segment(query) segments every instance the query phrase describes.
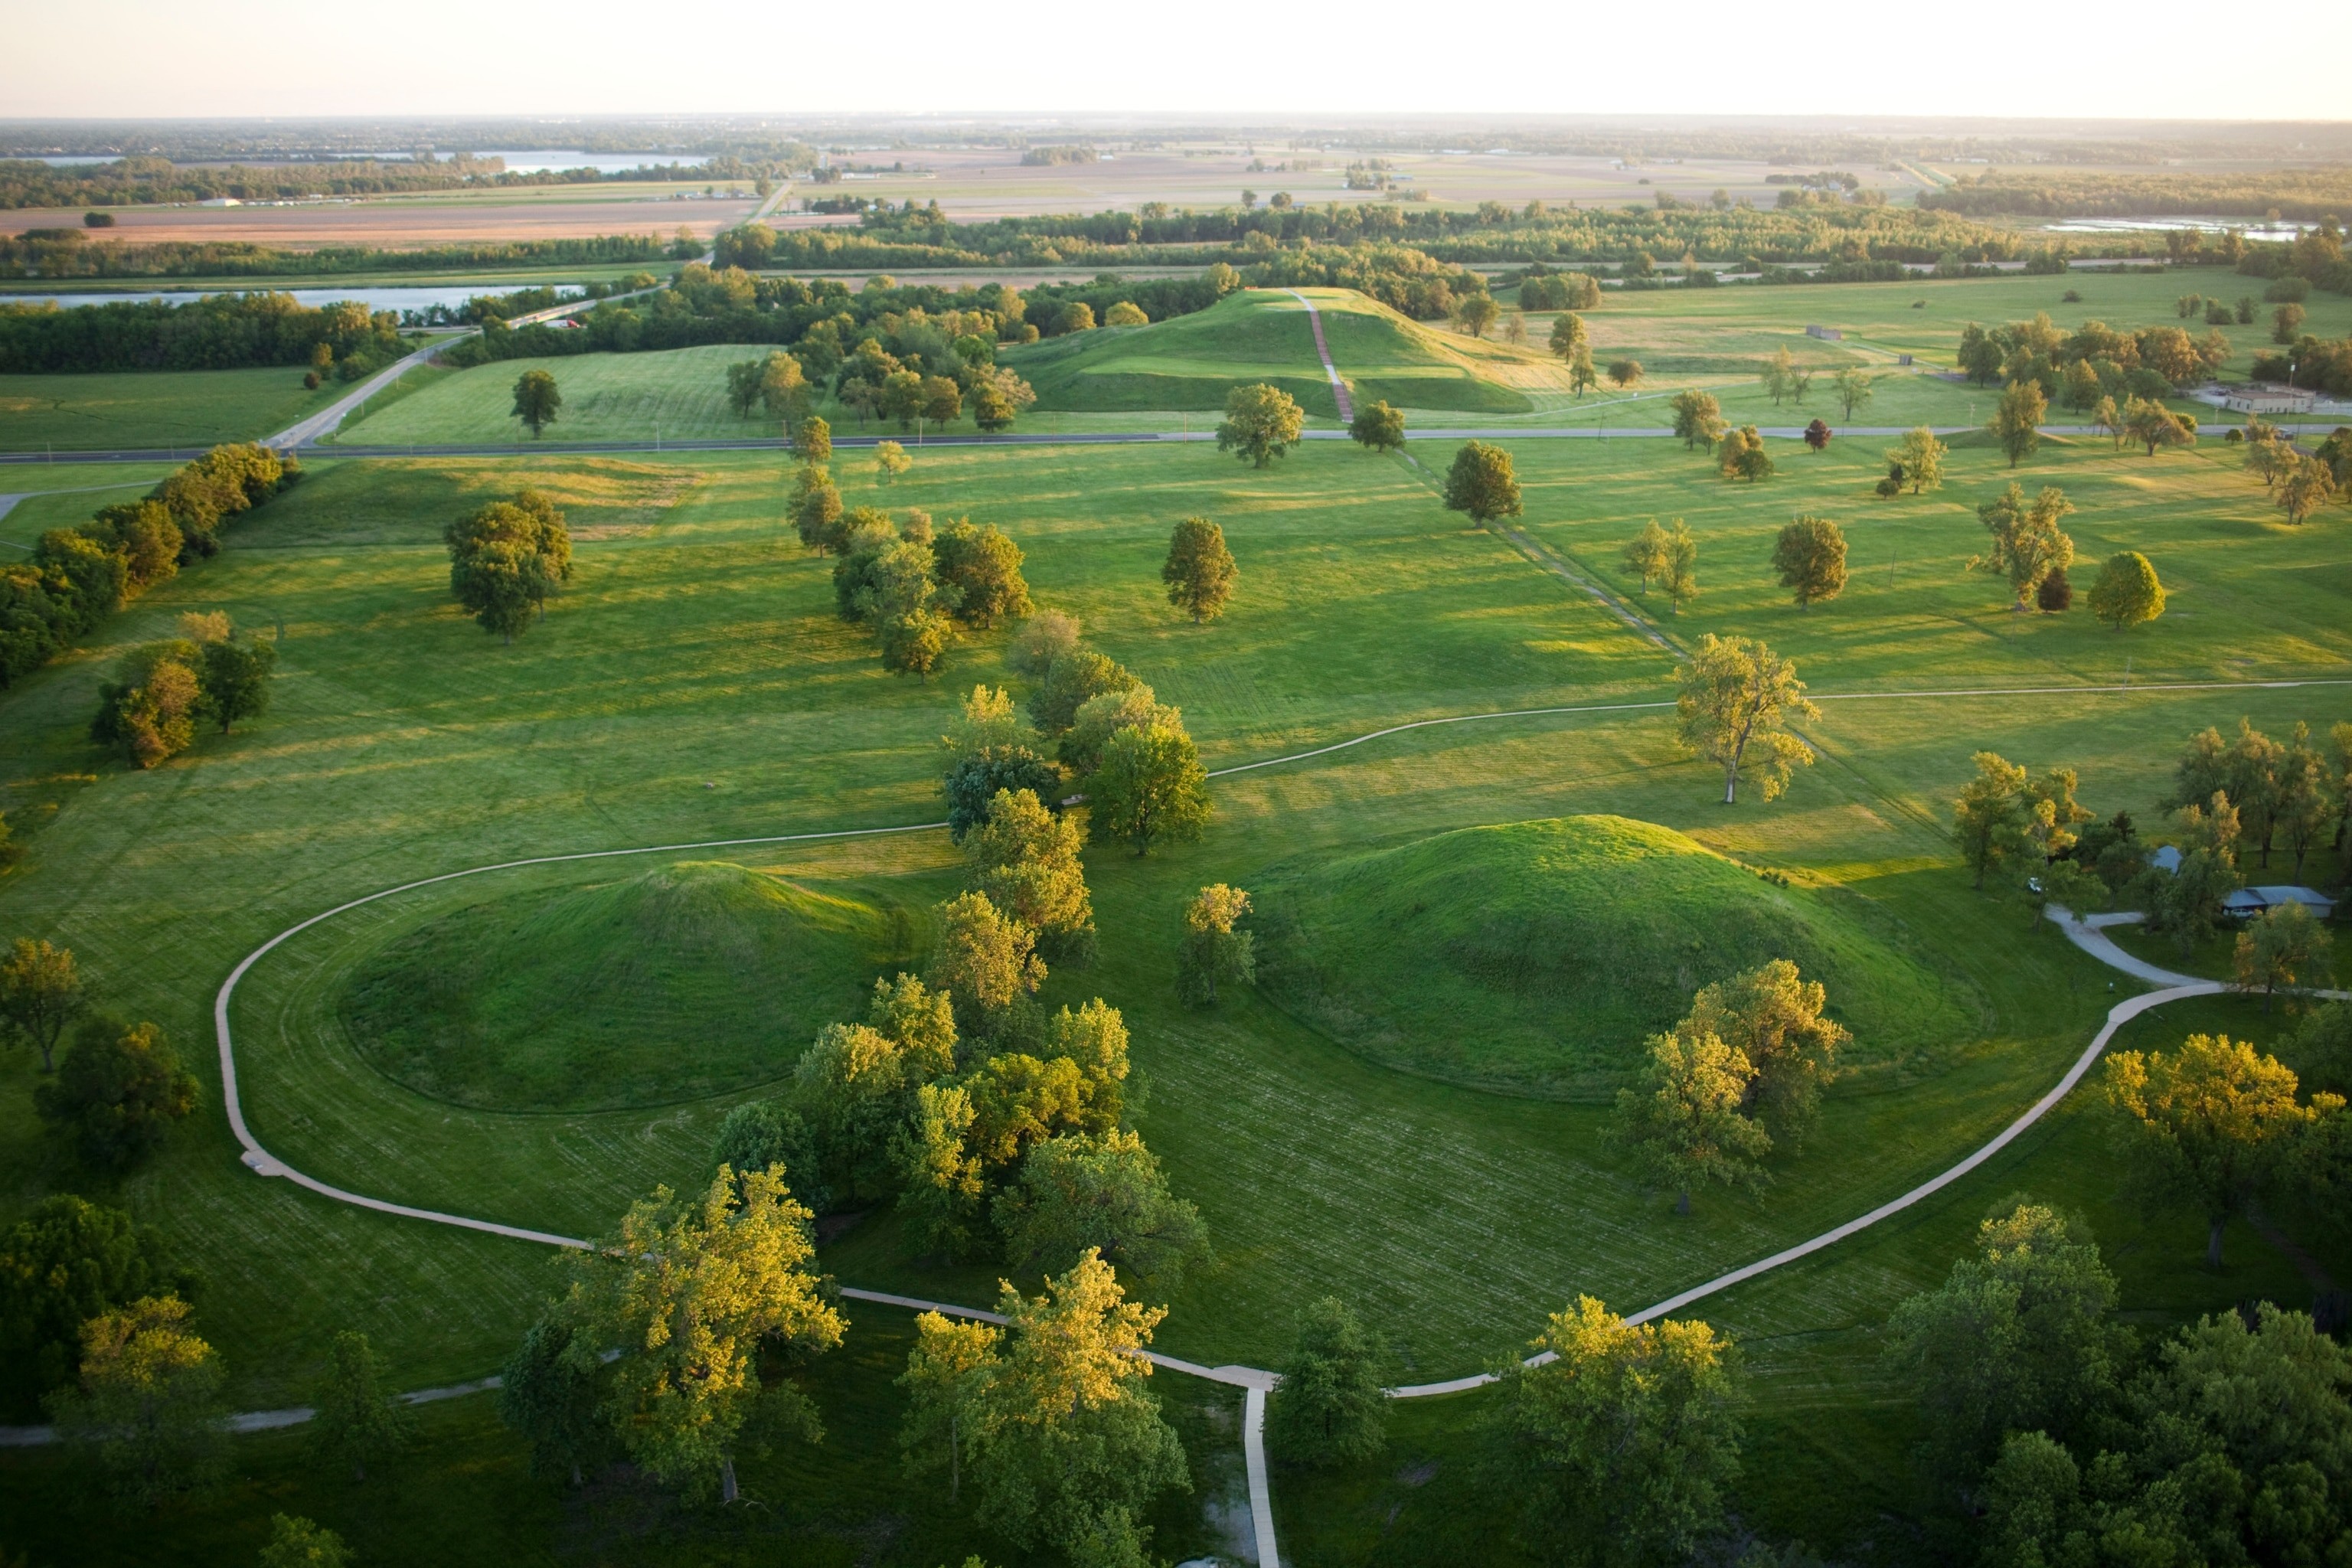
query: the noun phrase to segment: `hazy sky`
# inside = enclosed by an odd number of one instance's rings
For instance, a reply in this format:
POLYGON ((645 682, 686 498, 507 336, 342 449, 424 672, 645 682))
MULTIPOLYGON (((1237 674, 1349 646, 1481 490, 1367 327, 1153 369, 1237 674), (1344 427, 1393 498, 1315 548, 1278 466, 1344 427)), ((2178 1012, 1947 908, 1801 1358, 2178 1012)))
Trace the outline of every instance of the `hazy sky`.
POLYGON ((1661 0, 1608 5, 1507 0, 1479 5, 1125 4, 1078 7, 937 4, 610 5, 598 0, 409 0, 378 5, 263 0, 0 0, 0 117, 637 113, 686 111, 1178 110, 1283 112, 1629 112, 2272 119, 2352 118, 2341 68, 2352 53, 2352 2, 2282 0, 2241 11, 2165 0, 1992 0, 1958 5, 1846 0, 1661 0))

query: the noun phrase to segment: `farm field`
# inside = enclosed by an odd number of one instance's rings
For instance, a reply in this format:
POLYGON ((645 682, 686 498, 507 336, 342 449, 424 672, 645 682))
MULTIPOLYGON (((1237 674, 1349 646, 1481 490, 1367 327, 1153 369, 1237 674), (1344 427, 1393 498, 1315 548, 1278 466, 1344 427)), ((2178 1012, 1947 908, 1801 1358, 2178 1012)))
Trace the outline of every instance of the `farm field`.
MULTIPOLYGON (((1175 1296, 1160 1347, 1203 1362, 1270 1363, 1298 1300, 1337 1292, 1384 1329, 1413 1379, 1455 1376, 1512 1350, 1578 1290, 1629 1310, 1838 1222, 1951 1163, 2049 1086, 2110 1003, 2110 973, 2008 902, 1970 893, 1941 823, 1974 749, 2081 768, 2085 803, 2153 818, 2181 739, 2243 714, 2273 732, 2352 715, 2347 688, 1832 701, 1810 734, 1824 754, 1780 803, 1718 806, 1719 779, 1676 754, 1659 713, 1538 717, 1421 731, 1322 759, 1223 778, 1208 838, 1140 861, 1107 848, 1088 856, 1104 955, 1048 981, 1049 1005, 1105 995, 1134 1030, 1143 1131, 1216 1237, 1219 1261, 1175 1296), (1707 1194, 1683 1218, 1603 1142, 1600 1105, 1456 1087, 1378 1065, 1255 993, 1203 1014, 1179 1009, 1170 986, 1177 908, 1195 887, 1406 848, 1454 830, 1600 813, 1660 824, 1742 867, 1774 871, 1969 1004, 1838 1087, 1816 1140, 1761 1194, 1707 1194)), ((786 476, 781 454, 581 457, 526 450, 509 459, 320 460, 308 482, 232 527, 225 554, 158 588, 87 650, 0 693, 0 805, 30 852, 0 883, 0 934, 34 931, 74 947, 116 1004, 204 1054, 212 992, 239 956, 299 918, 400 881, 513 857, 935 821, 938 740, 971 682, 1003 680, 1003 633, 970 639, 928 685, 885 675, 865 633, 836 619, 829 569, 778 524, 786 476), (281 628, 281 682, 270 717, 149 773, 128 773, 84 738, 113 653, 212 607, 281 628), (444 521, 529 482, 570 513, 581 575, 543 623, 502 648, 447 601, 444 521)), ((1452 445, 1433 437, 1399 459, 1316 443, 1260 473, 1203 447, 931 449, 887 491, 845 456, 845 499, 997 522, 1024 547, 1033 590, 1180 708, 1213 770, 1421 718, 1666 698, 1672 658, 1495 533, 1465 530, 1432 490, 1452 445), (1221 521, 1244 573, 1227 618, 1196 628, 1166 605, 1156 570, 1176 517, 1221 521)), ((1820 457, 1776 441, 1780 478, 1735 487, 1676 443, 1517 442, 1529 539, 1622 596, 1676 647, 1708 631, 1760 635, 1797 658, 1817 693, 2109 684, 2127 653, 2137 682, 2340 677, 2351 650, 2352 549, 2336 510, 2288 530, 2217 443, 2156 459, 2053 439, 2015 477, 2067 488, 2082 553, 2145 549, 2175 596, 2164 620, 2121 637, 2086 617, 2012 616, 1994 579, 1964 570, 1983 539, 1972 508, 2011 477, 1994 450, 1958 443, 1942 492, 1885 502, 1870 496, 1884 441, 1839 440, 1820 457), (1769 536, 1796 510, 1837 516, 1855 542, 1856 577, 1840 600, 1801 614, 1771 582, 1769 536), (1615 573, 1615 547, 1648 515, 1684 515, 1700 538, 1700 596, 1675 617, 1615 573)), ((352 987, 483 900, 554 911, 675 860, 726 860, 875 907, 927 908, 958 885, 944 834, 745 846, 500 874, 383 900, 292 941, 252 973, 236 1005, 247 1116, 274 1152, 353 1189, 571 1235, 592 1234, 655 1182, 694 1182, 742 1077, 698 1099, 608 1109, 479 1110, 378 1072, 347 1031, 352 987)), ((364 1328, 408 1387, 479 1376, 503 1357, 552 1278, 539 1248, 332 1205, 241 1168, 216 1104, 121 1188, 90 1188, 30 1119, 28 1059, 0 1057, 0 1223, 68 1184, 164 1226, 210 1281, 198 1311, 247 1408, 297 1400, 335 1328, 364 1328)), ((1940 1277, 1979 1214, 2010 1191, 2057 1195, 2089 1211, 2141 1321, 2310 1291, 2286 1257, 2239 1232, 2222 1273, 2196 1269, 2200 1226, 2119 1203, 2113 1156, 2073 1105, 1978 1174, 1896 1222, 1706 1309, 1751 1347, 1759 1426, 1802 1456, 1748 1497, 1777 1531, 1835 1542, 1902 1501, 1906 1420, 1879 1383, 1873 1331, 1895 1300, 1940 1277)), ((995 1268, 927 1264, 887 1211, 828 1241, 824 1265, 845 1282, 969 1302, 992 1296, 995 1268)), ((1393 1485, 1370 1474, 1278 1487, 1277 1511, 1304 1562, 1358 1562, 1393 1485)), ((1445 1504, 1471 1399, 1413 1410, 1401 1437, 1444 1458, 1412 1517, 1445 1504)), ((612 357, 605 397, 659 361, 674 410, 741 349, 612 357)), ((473 1403, 448 1406, 450 1463, 513 1464, 473 1403)), ((2283 1212, 2281 1227, 2340 1274, 2341 1232, 2283 1212)), ((0 1496, 37 1496, 48 1457, 0 1456, 0 1496)), ((447 377, 373 416, 371 426, 446 397, 479 371, 447 377)), ((827 1405, 848 1456, 887 1440, 827 1405)), ((2161 1046, 2182 1026, 2158 1014, 2132 1037, 2161 1046)))
MULTIPOLYGON (((271 434, 331 402, 348 389, 331 382, 312 392, 304 390, 302 368, 290 366, 215 371, 16 374, 0 375, 0 451, 73 450, 122 447, 196 448, 271 434)), ((0 473, 0 488, 15 489, 5 473, 0 473)))

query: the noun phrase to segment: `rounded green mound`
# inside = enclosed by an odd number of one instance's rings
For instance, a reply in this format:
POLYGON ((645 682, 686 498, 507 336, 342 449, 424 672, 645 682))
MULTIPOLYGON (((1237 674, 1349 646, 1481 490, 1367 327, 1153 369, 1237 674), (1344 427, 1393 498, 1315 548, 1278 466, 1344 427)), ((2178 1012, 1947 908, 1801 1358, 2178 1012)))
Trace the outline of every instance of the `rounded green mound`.
POLYGON ((1350 858, 1278 867, 1252 889, 1260 912, 1260 989, 1280 1006, 1367 1057, 1400 1069, 1483 1088, 1564 1098, 1604 1096, 1623 1081, 1647 1037, 1683 1016, 1698 987, 1775 958, 1789 958, 1827 988, 1830 1012, 1854 1033, 1848 1061, 1897 1058, 1963 1035, 1976 1016, 1960 988, 1820 894, 1776 885, 1675 831, 1619 816, 1588 816, 1462 830, 1350 858))
POLYGON ((651 1106, 708 1096, 778 1078, 826 1023, 862 1014, 865 990, 885 960, 887 917, 860 900, 815 892, 733 864, 696 862, 667 865, 623 881, 518 895, 462 908, 416 927, 372 953, 349 975, 337 1003, 341 1023, 359 1055, 385 1076, 425 1094, 483 1110, 575 1111, 651 1106))

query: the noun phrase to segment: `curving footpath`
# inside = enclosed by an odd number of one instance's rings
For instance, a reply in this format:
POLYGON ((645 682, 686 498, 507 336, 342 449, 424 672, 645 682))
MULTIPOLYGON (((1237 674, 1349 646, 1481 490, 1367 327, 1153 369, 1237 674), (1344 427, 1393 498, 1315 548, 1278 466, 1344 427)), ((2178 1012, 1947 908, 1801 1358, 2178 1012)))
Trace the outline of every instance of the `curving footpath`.
MULTIPOLYGON (((226 1112, 247 1166, 264 1176, 282 1177, 328 1198, 370 1210, 549 1246, 585 1249, 584 1239, 396 1203, 340 1188, 286 1164, 263 1148, 244 1120, 229 1015, 236 987, 257 963, 293 937, 341 914, 404 892, 497 871, 588 860, 930 831, 945 824, 927 824, 730 838, 518 858, 419 879, 344 902, 289 927, 257 947, 234 968, 216 994, 214 1012, 226 1112)), ((1893 1200, 1813 1238, 1696 1286, 1627 1317, 1628 1322, 1646 1322, 1834 1245, 1915 1205, 1978 1169, 2038 1121, 2082 1080, 2122 1025, 2145 1011, 2184 997, 2221 993, 2224 984, 2167 972, 2125 953, 2101 929, 2139 918, 2135 915, 2095 916, 2084 921, 2054 906, 2048 913, 2075 944, 2104 963, 2162 987, 2118 1002, 2093 1039, 2054 1087, 1990 1142, 1952 1166, 1893 1200)), ((1211 1368, 1156 1352, 1143 1352, 1155 1366, 1244 1390, 1244 1455, 1257 1557, 1262 1568, 1278 1564, 1263 1435, 1266 1396, 1278 1380, 1272 1372, 1234 1364, 1211 1368)), ((1530 717, 1664 710, 1671 700, 1538 708, 1450 716, 1391 726, 1329 745, 1212 771, 1208 777, 1228 776, 1328 755, 1382 738, 1426 728, 1530 717)), ((1816 701, 1906 700, 2352 685, 2352 679, 2282 681, 2160 683, 2143 686, 2030 687, 1821 694, 1816 701)), ((1001 1323, 1002 1316, 982 1309, 845 1287, 845 1298, 1001 1323)), ((299 1408, 238 1415, 228 1423, 234 1431, 259 1430, 307 1422, 313 1412, 299 1408)), ((1494 1381, 1494 1373, 1391 1389, 1392 1398, 1427 1397, 1467 1391, 1494 1381)), ((425 1403, 496 1388, 496 1378, 401 1395, 407 1404, 425 1403)), ((55 1436, 47 1427, 0 1428, 0 1447, 47 1443, 55 1436)), ((1524 1363, 1535 1367, 1554 1359, 1548 1352, 1524 1363)), ((2352 994, 2317 992, 2333 999, 2352 994)))

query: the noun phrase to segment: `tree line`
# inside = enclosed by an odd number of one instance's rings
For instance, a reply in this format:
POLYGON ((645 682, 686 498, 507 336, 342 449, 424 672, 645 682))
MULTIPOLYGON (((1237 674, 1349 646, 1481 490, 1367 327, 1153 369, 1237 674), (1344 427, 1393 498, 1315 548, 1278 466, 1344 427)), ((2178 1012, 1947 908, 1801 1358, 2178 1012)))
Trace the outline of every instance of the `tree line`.
POLYGON ((648 164, 627 170, 579 169, 525 173, 506 170, 501 160, 460 154, 447 159, 295 161, 260 165, 200 163, 182 163, 164 157, 132 155, 97 164, 58 166, 29 159, 0 159, 0 208, 82 207, 191 203, 223 198, 243 201, 290 201, 306 197, 372 195, 472 188, 530 188, 624 181, 667 181, 698 184, 729 176, 716 164, 648 164))
POLYGON ((372 373, 407 353, 397 334, 397 318, 393 312, 372 312, 357 300, 308 308, 287 293, 216 294, 184 303, 131 300, 59 309, 52 302, 0 304, 0 374, 216 369, 301 364, 329 372, 346 381, 372 373))
POLYGON ((464 271, 512 267, 575 267, 656 261, 675 256, 674 244, 656 235, 616 235, 451 244, 409 249, 332 244, 313 249, 290 249, 237 241, 91 241, 81 229, 36 229, 0 237, 0 270, 47 279, 138 277, 236 278, 281 276, 310 277, 352 273, 464 271))
POLYGON ((109 505, 79 528, 47 531, 22 563, 0 565, 0 689, 45 664, 154 584, 175 576, 182 566, 218 552, 220 528, 229 520, 268 500, 301 477, 298 463, 261 446, 222 446, 182 467, 139 501, 109 505))

